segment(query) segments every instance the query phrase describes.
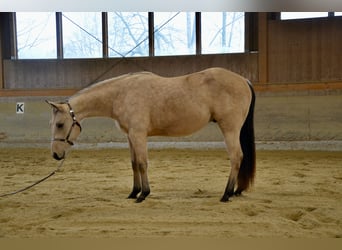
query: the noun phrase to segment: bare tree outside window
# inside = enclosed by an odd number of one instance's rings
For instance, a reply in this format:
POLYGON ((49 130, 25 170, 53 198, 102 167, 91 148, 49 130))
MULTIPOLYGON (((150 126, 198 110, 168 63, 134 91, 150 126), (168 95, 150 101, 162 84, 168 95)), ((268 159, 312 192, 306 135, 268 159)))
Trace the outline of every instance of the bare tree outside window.
POLYGON ((64 58, 102 58, 102 31, 101 12, 63 12, 63 42, 64 58))
POLYGON ((195 40, 195 13, 185 12, 154 12, 155 34, 155 55, 159 56, 164 55, 182 55, 195 54, 196 49, 195 40))
POLYGON ((148 42, 148 12, 112 12, 108 14, 108 32, 109 54, 110 57, 125 57, 148 56, 149 51, 148 42))
POLYGON ((202 26, 202 53, 206 54, 215 53, 233 53, 244 52, 244 12, 204 12, 201 14, 202 20, 201 22, 202 26))
POLYGON ((29 59, 52 58, 56 58, 56 36, 55 13, 53 12, 46 13, 42 12, 16 12, 17 22, 17 39, 18 59, 29 59))

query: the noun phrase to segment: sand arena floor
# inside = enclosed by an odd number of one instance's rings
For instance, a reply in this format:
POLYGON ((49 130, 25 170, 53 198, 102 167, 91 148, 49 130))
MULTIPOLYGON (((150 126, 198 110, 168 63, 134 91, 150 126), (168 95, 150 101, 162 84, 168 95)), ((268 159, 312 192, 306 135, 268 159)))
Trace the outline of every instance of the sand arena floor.
MULTIPOLYGON (((263 237, 286 237, 333 238, 342 237, 342 152, 284 151, 257 151, 257 171, 255 184, 252 189, 240 197, 234 197, 227 203, 219 202, 225 187, 229 170, 228 158, 224 150, 179 150, 173 149, 151 150, 149 156, 149 175, 152 194, 140 205, 126 198, 131 191, 132 175, 128 149, 104 149, 100 150, 75 150, 70 153, 61 171, 48 180, 29 190, 15 196, 0 198, 0 238, 92 237, 124 237, 185 237, 218 238, 263 237)), ((57 162, 50 157, 49 149, 0 149, 0 194, 21 188, 44 176, 57 167, 57 162)))

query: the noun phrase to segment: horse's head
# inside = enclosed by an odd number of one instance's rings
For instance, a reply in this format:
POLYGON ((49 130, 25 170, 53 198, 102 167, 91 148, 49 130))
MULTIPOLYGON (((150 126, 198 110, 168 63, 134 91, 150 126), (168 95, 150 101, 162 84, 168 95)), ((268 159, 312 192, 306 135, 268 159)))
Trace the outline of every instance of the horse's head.
POLYGON ((68 102, 64 103, 57 103, 46 101, 52 108, 52 118, 50 122, 51 129, 52 133, 51 152, 53 157, 57 160, 62 160, 65 156, 68 149, 73 145, 73 141, 78 137, 81 131, 81 126, 78 121, 77 121, 73 110, 68 102))

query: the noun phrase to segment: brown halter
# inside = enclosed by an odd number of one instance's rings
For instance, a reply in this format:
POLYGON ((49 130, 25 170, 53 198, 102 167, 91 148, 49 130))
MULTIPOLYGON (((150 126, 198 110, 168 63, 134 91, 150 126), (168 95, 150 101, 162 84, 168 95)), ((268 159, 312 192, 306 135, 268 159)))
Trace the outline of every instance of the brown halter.
POLYGON ((79 128, 81 132, 82 130, 82 128, 80 124, 76 119, 76 117, 72 108, 69 102, 66 102, 69 108, 69 113, 73 121, 73 122, 65 139, 55 138, 53 138, 53 141, 60 141, 65 142, 72 146, 75 144, 73 142, 69 140, 69 138, 71 134, 73 128, 76 124, 79 128))

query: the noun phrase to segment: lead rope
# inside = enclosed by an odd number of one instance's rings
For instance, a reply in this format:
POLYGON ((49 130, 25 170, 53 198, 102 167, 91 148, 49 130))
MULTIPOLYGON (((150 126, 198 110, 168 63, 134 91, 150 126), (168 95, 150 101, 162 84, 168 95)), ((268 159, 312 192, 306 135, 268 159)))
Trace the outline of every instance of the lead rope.
POLYGON ((56 169, 43 178, 30 185, 26 187, 13 192, 2 194, 1 193, 0 197, 4 197, 14 195, 18 193, 22 192, 31 188, 46 180, 50 177, 54 175, 55 173, 59 171, 62 166, 64 162, 65 158, 60 162, 60 163, 56 169))

